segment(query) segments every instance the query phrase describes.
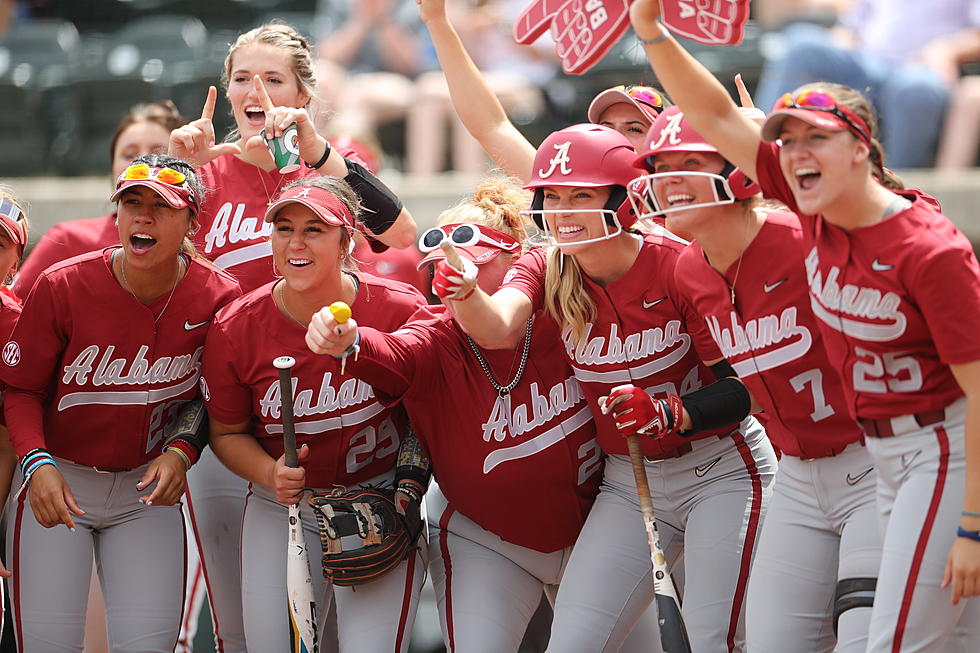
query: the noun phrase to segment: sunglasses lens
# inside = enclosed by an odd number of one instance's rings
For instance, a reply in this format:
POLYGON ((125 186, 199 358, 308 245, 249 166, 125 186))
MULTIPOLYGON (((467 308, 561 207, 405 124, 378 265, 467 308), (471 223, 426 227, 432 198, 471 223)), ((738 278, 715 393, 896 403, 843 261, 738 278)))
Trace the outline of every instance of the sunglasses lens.
POLYGON ((796 102, 802 106, 818 108, 830 108, 835 106, 836 102, 834 98, 826 93, 818 92, 808 92, 798 97, 796 102))
POLYGON ((430 251, 437 248, 446 235, 438 228, 433 228, 425 232, 422 236, 420 242, 421 247, 427 251, 430 251))
POLYGON ((182 185, 186 179, 185 174, 170 168, 162 168, 156 178, 170 185, 182 185))
POLYGON ((476 228, 471 225, 460 225, 452 232, 452 240, 454 244, 463 246, 475 244, 479 239, 479 233, 476 228))
POLYGON ((145 164, 135 164, 137 165, 132 165, 127 168, 124 174, 124 178, 129 180, 142 179, 147 179, 149 176, 149 166, 145 164))
POLYGON ((652 89, 645 87, 637 87, 632 89, 629 93, 630 96, 638 100, 642 101, 655 107, 660 107, 663 103, 662 97, 652 89))

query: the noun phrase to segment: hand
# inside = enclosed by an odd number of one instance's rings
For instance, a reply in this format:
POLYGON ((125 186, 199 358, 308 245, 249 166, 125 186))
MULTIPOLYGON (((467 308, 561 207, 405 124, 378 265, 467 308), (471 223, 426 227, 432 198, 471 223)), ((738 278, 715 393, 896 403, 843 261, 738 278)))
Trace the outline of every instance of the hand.
POLYGON ((277 501, 285 505, 298 504, 302 497, 302 493, 306 485, 306 471, 302 464, 309 458, 309 447, 305 443, 297 451, 297 459, 300 466, 293 468, 285 465, 285 456, 281 456, 275 463, 272 471, 271 488, 275 491, 277 501))
POLYGON ((446 13, 445 0, 416 0, 416 3, 419 8, 420 19, 425 23, 441 19, 445 19, 447 15, 446 13))
POLYGON ((952 587, 951 603, 956 606, 960 600, 980 595, 980 542, 957 536, 948 555, 943 581, 941 588, 952 587))
POLYGON ((75 532, 75 524, 71 514, 81 516, 85 514, 78 506, 69 486, 57 468, 53 465, 43 465, 35 470, 31 477, 28 489, 31 508, 38 523, 47 529, 59 524, 64 524, 70 531, 75 532))
POLYGON ((297 127, 297 143, 301 158, 308 162, 317 162, 322 157, 328 142, 319 135, 306 109, 300 108, 275 106, 259 75, 254 75, 253 86, 265 115, 265 138, 260 134, 249 138, 245 144, 245 150, 258 150, 268 151, 267 140, 280 137, 288 126, 295 122, 297 127))
POLYGON ((766 120, 766 116, 765 112, 755 107, 754 103, 743 81, 741 74, 736 74, 734 79, 740 100, 741 106, 739 110, 741 114, 753 121, 761 127, 766 120))
POLYGON ((216 158, 225 154, 241 154, 241 148, 235 143, 216 143, 215 135, 212 120, 216 102, 217 92, 215 87, 211 86, 200 118, 174 130, 170 136, 168 154, 187 161, 196 169, 216 158))
POLYGON ((355 343, 357 334, 357 322, 352 318, 343 323, 337 323, 328 307, 324 307, 312 316, 305 338, 308 346, 313 353, 341 356, 355 343))
POLYGON ((145 505, 171 506, 178 502, 186 487, 186 464, 179 454, 169 451, 163 453, 150 462, 142 478, 137 484, 137 491, 143 491, 156 480, 156 486, 149 496, 142 497, 138 500, 145 505))
POLYGON ((432 286, 433 292, 444 302, 448 300, 461 301, 469 297, 475 289, 477 285, 478 268, 472 261, 461 257, 463 271, 451 266, 445 259, 441 260, 435 265, 432 286))
POLYGON ((636 386, 628 384, 614 387, 609 395, 600 398, 599 403, 603 415, 613 414, 616 427, 624 436, 640 433, 659 438, 670 433, 676 432, 679 428, 682 415, 681 399, 677 395, 669 394, 667 400, 655 399, 636 386))

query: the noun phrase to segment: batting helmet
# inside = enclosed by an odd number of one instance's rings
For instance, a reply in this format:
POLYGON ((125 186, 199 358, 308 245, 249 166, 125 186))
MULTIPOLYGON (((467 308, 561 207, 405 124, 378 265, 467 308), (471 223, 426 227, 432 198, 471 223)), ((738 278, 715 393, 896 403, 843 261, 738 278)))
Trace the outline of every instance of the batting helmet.
MULTIPOLYGON (((680 171, 648 174, 638 178, 629 191, 629 199, 640 219, 647 219, 673 212, 733 203, 753 196, 760 192, 760 186, 726 160, 720 174, 689 171, 680 171), (652 181, 671 176, 698 176, 711 178, 714 182, 714 201, 679 206, 675 208, 661 207, 658 199, 653 190, 652 181)), ((667 109, 657 118, 648 132, 643 150, 635 160, 635 165, 651 172, 654 170, 655 158, 659 153, 680 152, 718 153, 717 149, 703 138, 688 122, 679 108, 675 106, 667 109)))
MULTIPOLYGON (((534 191, 530 214, 537 225, 547 233, 548 227, 543 215, 544 188, 557 186, 594 188, 610 187, 610 196, 603 210, 608 225, 617 228, 614 232, 594 240, 604 240, 615 236, 624 228, 632 226, 637 220, 627 196, 627 187, 639 172, 635 166, 636 152, 626 137, 611 128, 593 124, 578 124, 555 132, 548 136, 537 150, 534 160, 531 181, 524 187, 534 191)), ((579 244, 592 241, 578 241, 579 244)))

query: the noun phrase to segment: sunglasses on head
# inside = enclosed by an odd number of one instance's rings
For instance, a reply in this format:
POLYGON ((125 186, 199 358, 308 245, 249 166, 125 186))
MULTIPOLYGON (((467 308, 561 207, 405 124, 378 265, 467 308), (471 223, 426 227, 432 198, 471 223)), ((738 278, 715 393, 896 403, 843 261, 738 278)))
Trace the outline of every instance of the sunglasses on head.
POLYGON ((27 229, 24 215, 18 206, 10 198, 3 198, 0 202, 0 218, 12 225, 15 231, 16 240, 18 245, 24 246, 27 242, 27 229))
POLYGON ((657 110, 663 110, 665 103, 663 96, 653 88, 645 86, 635 86, 621 85, 614 88, 625 93, 635 100, 642 102, 657 110))
POLYGON ((820 91, 803 91, 794 97, 791 93, 784 94, 775 104, 773 111, 788 108, 823 111, 831 113, 845 122, 853 133, 866 143, 870 143, 870 132, 865 121, 852 110, 840 104, 834 96, 826 92, 820 91))
POLYGON ((160 168, 153 168, 146 164, 134 164, 127 167, 120 177, 120 180, 145 180, 150 179, 157 180, 169 185, 182 188, 187 180, 185 174, 168 167, 160 168))
POLYGON ((423 253, 434 252, 447 237, 456 246, 464 247, 482 244, 490 245, 506 251, 513 251, 520 248, 520 242, 508 235, 491 228, 472 224, 457 224, 430 228, 421 235, 418 246, 423 253))

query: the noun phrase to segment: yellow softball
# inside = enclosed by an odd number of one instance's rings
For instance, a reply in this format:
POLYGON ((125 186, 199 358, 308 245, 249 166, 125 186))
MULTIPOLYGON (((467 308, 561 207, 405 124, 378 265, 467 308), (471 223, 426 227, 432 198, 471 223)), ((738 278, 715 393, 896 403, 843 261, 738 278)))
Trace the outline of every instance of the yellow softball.
POLYGON ((333 303, 328 307, 335 321, 339 324, 345 323, 350 319, 352 312, 349 306, 344 302, 339 301, 333 303))

